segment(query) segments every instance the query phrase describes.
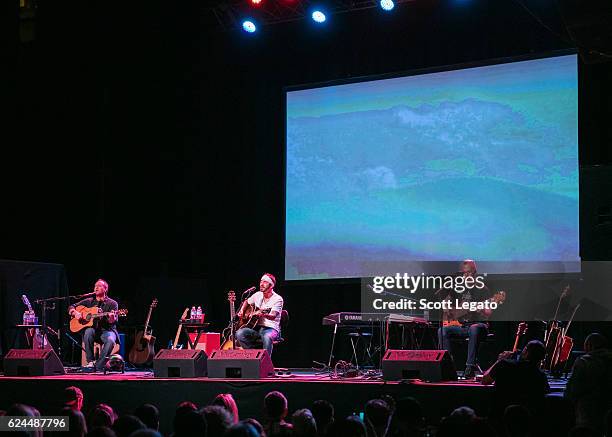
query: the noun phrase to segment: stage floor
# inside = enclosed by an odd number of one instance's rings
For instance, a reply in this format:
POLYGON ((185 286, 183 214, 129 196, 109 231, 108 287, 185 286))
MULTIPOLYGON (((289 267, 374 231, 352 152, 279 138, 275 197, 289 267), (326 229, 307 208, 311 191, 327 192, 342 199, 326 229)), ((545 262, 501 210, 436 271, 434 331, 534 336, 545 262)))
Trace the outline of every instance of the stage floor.
MULTIPOLYGON (((108 403, 120 414, 130 413, 138 405, 147 402, 157 405, 162 413, 161 427, 163 432, 170 432, 174 408, 180 401, 189 400, 201 405, 206 405, 219 393, 232 393, 238 403, 241 416, 260 418, 263 400, 266 393, 273 390, 280 390, 289 398, 289 411, 310 406, 316 399, 327 399, 335 405, 337 418, 360 412, 367 400, 387 394, 397 398, 412 396, 419 400, 428 414, 427 420, 435 422, 458 406, 468 405, 481 414, 487 414, 493 388, 473 381, 460 380, 456 381, 432 383, 415 380, 403 381, 384 381, 379 378, 360 377, 352 378, 334 378, 327 374, 320 374, 310 369, 287 369, 291 373, 259 380, 195 378, 154 378, 152 371, 129 371, 104 375, 103 373, 69 373, 65 375, 41 377, 12 377, 0 376, 0 409, 5 409, 17 401, 36 406, 45 414, 57 412, 61 406, 63 388, 73 384, 81 388, 85 395, 84 411, 99 402, 108 403)), ((549 380, 554 393, 562 394, 565 384, 564 380, 549 380)))

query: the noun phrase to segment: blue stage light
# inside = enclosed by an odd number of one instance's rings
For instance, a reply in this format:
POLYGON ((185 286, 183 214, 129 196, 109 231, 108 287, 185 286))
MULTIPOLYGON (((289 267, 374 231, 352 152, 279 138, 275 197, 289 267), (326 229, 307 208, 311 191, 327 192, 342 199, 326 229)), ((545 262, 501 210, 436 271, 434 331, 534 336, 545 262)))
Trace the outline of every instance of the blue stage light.
POLYGON ((383 10, 387 11, 391 11, 394 7, 395 5, 393 0, 380 0, 380 5, 383 10))
POLYGON ((315 10, 312 14, 312 18, 315 22, 320 23, 322 23, 326 21, 326 16, 323 12, 319 10, 315 10))
POLYGON ((242 22, 242 26, 243 30, 249 33, 253 33, 257 30, 256 26, 253 21, 249 20, 245 20, 242 22))

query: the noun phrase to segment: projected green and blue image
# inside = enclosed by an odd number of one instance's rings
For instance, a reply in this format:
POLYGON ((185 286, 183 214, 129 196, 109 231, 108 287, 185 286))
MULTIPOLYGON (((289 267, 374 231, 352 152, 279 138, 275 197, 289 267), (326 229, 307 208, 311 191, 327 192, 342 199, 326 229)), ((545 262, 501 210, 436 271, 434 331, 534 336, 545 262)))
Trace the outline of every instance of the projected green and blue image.
POLYGON ((286 279, 365 277, 375 275, 367 266, 377 262, 456 260, 467 258, 491 261, 573 261, 579 259, 578 210, 578 117, 577 60, 575 54, 526 61, 287 92, 286 187, 286 279))

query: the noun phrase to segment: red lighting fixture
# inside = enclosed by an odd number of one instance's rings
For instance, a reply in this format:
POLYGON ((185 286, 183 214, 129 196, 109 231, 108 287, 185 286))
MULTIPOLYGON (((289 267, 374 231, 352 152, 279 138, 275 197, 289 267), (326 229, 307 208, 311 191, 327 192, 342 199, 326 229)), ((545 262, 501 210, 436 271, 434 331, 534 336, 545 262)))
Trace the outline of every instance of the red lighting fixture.
POLYGON ((249 0, 251 4, 256 5, 254 6, 259 6, 261 5, 263 0, 249 0))

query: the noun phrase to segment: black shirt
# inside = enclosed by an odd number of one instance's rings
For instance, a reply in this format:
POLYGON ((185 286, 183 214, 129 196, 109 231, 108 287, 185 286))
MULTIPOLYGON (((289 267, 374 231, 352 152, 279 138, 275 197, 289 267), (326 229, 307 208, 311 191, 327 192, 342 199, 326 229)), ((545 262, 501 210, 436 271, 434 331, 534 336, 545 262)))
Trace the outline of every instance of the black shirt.
POLYGON ((494 365, 489 374, 495 380, 495 395, 494 408, 498 414, 502 413, 506 406, 516 404, 524 405, 532 410, 537 410, 546 395, 550 390, 546 376, 533 362, 522 360, 501 360, 494 365))
MULTIPOLYGON (((72 305, 71 308, 74 308, 78 306, 84 306, 88 308, 96 307, 100 308, 103 312, 118 311, 118 302, 108 297, 102 301, 97 300, 95 297, 90 297, 82 300, 72 305)), ((116 328, 116 322, 111 324, 109 321, 108 317, 103 317, 94 321, 94 327, 96 330, 107 331, 114 331, 117 337, 117 342, 120 340, 116 328)))

